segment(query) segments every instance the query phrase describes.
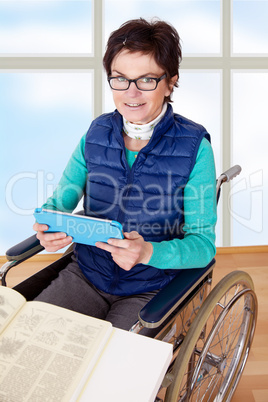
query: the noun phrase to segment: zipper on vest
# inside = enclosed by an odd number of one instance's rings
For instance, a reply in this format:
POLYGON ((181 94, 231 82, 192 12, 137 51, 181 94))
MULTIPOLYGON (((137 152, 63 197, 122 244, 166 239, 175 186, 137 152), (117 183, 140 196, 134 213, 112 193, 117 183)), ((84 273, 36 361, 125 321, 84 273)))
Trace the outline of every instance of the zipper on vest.
POLYGON ((117 221, 121 223, 124 222, 126 207, 128 203, 128 202, 127 198, 130 192, 130 186, 131 186, 133 182, 134 170, 134 165, 135 165, 138 158, 138 155, 131 169, 128 170, 127 183, 127 187, 125 191, 124 192, 124 200, 122 200, 122 204, 119 210, 117 221))
MULTIPOLYGON (((125 193, 124 196, 126 199, 125 203, 123 203, 121 209, 120 207, 119 213, 117 219, 117 221, 121 223, 124 222, 125 213, 123 209, 125 209, 128 202, 127 198, 129 194, 130 190, 129 186, 133 183, 133 179, 135 167, 134 166, 136 163, 139 156, 138 154, 137 157, 134 163, 133 164, 131 170, 129 167, 127 163, 126 163, 128 167, 127 184, 127 188, 125 193)), ((109 288, 112 293, 117 287, 119 280, 119 269, 120 269, 116 263, 114 263, 114 276, 109 288)))
POLYGON ((114 264, 114 274, 113 278, 109 287, 109 293, 113 294, 113 292, 117 287, 117 285, 119 281, 119 268, 115 262, 114 264))

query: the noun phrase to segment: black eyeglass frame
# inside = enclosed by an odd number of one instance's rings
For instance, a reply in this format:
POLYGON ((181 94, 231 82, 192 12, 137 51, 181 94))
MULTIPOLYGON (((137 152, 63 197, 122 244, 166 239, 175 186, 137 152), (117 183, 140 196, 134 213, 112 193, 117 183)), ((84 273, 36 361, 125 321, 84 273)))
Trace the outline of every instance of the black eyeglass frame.
POLYGON ((168 76, 166 74, 165 72, 160 78, 150 77, 146 77, 146 76, 135 79, 128 79, 124 77, 118 76, 119 77, 110 76, 112 77, 107 77, 107 79, 112 90, 121 91, 125 91, 129 89, 130 85, 132 82, 135 83, 136 86, 138 90, 143 91, 155 91, 160 81, 161 81, 168 76), (156 83, 156 84, 154 89, 140 89, 137 84, 137 80, 138 81, 143 78, 146 78, 154 80, 156 83), (111 82, 109 82, 113 79, 117 79, 115 78, 124 78, 128 83, 128 87, 124 89, 116 89, 111 86, 111 82))

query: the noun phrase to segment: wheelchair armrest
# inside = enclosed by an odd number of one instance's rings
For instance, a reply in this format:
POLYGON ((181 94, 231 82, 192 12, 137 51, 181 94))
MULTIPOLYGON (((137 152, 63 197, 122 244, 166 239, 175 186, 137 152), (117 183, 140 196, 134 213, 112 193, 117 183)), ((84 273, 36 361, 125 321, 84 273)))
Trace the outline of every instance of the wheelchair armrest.
MULTIPOLYGON (((6 286, 6 276, 9 270, 13 267, 17 265, 45 249, 41 245, 35 234, 25 240, 10 248, 6 253, 6 257, 8 261, 0 268, 0 283, 4 286, 6 286)), ((83 211, 80 211, 75 214, 83 215, 83 211)))
MULTIPOLYGON (((8 262, 3 265, 0 269, 0 281, 2 281, 2 285, 6 285, 5 277, 8 271, 13 267, 17 265, 45 249, 41 245, 35 234, 30 237, 7 250, 6 255, 8 262)), ((83 211, 80 211, 75 214, 83 215, 83 211)))
POLYGON ((162 324, 165 320, 186 298, 195 288, 212 270, 215 263, 215 258, 204 268, 199 268, 180 270, 177 275, 165 288, 161 289, 151 301, 147 303, 145 307, 139 312, 139 320, 142 325, 147 328, 156 328, 162 324))
MULTIPOLYGON (((6 253, 6 257, 8 261, 13 261, 19 263, 29 258, 43 250, 44 250, 44 247, 40 245, 40 241, 36 238, 36 234, 35 234, 25 240, 10 248, 6 253)), ((81 215, 85 214, 84 213, 83 211, 79 211, 74 214, 81 215)))
POLYGON ((6 255, 7 261, 0 269, 0 281, 3 286, 6 286, 6 276, 9 270, 13 267, 43 250, 45 247, 41 246, 39 241, 36 237, 36 235, 34 235, 7 250, 6 255))
POLYGON ((36 235, 32 235, 32 236, 12 247, 6 252, 6 257, 8 261, 15 261, 18 263, 23 261, 29 258, 43 250, 44 250, 44 247, 40 245, 39 241, 36 237, 36 235))

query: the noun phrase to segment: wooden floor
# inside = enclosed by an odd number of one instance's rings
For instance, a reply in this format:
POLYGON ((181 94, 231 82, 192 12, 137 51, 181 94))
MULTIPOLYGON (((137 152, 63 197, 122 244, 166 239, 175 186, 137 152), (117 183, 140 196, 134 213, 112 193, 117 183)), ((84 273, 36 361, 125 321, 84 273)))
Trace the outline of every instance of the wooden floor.
MULTIPOLYGON (((230 272, 234 270, 242 270, 248 273, 253 278, 259 305, 258 320, 253 345, 244 372, 232 401, 235 402, 268 402, 268 252, 239 252, 235 249, 229 250, 225 253, 225 249, 220 249, 216 257, 217 262, 213 277, 213 285, 230 272)), ((47 262, 44 260, 45 256, 40 256, 43 261, 35 261, 24 263, 24 266, 19 266, 10 271, 8 278, 8 286, 13 286, 21 281, 25 277, 32 274, 36 271, 47 265, 47 262)))

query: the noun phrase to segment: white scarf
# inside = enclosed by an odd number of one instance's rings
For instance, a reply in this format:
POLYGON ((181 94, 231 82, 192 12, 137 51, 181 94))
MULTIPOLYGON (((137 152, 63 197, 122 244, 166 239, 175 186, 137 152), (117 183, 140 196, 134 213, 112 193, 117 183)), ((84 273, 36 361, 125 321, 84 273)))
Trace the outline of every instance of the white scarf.
POLYGON ((154 128, 162 118, 166 112, 167 108, 167 104, 166 102, 163 106, 161 113, 152 121, 146 124, 140 125, 131 123, 128 121, 123 117, 123 128, 126 135, 134 139, 141 140, 149 140, 151 137, 153 133, 154 128))

